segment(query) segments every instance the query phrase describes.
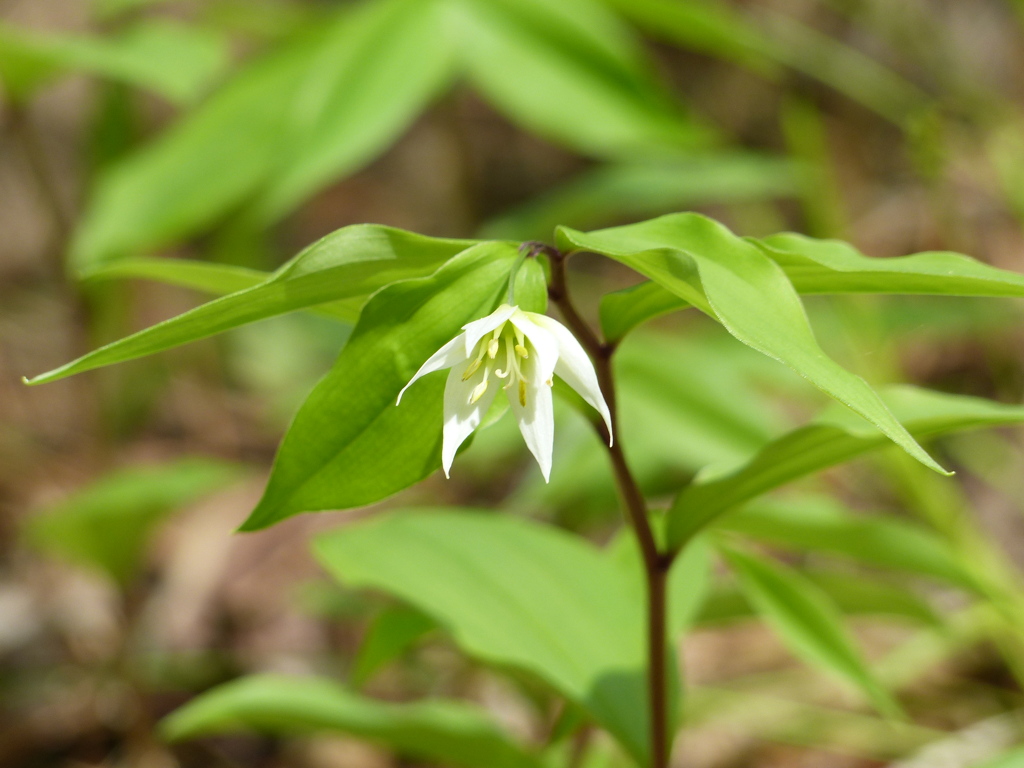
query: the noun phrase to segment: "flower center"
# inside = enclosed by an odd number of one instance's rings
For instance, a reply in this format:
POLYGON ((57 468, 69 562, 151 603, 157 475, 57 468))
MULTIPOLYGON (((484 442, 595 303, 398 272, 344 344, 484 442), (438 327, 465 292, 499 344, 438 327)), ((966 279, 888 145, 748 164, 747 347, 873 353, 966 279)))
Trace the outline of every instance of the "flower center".
POLYGON ((483 379, 471 392, 469 402, 475 404, 487 391, 492 373, 498 379, 507 379, 503 389, 517 385, 519 402, 525 408, 527 400, 527 385, 522 368, 523 362, 530 357, 525 336, 520 329, 507 322, 487 335, 478 343, 475 357, 463 374, 463 381, 467 381, 483 367, 483 379), (504 368, 497 368, 500 362, 504 363, 504 368))

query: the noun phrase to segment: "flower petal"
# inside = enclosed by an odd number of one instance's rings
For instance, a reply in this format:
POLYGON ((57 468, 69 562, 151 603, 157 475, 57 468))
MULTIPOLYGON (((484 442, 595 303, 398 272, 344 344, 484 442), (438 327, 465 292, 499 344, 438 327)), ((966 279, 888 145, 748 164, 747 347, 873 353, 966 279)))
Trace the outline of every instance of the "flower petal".
POLYGON ((518 309, 507 304, 503 304, 488 316, 471 322, 463 326, 465 345, 465 356, 470 356, 477 344, 484 335, 495 330, 509 319, 518 309))
POLYGON ((534 323, 548 331, 556 339, 558 346, 558 358, 554 372, 600 414, 608 428, 610 445, 613 440, 611 418, 610 412, 599 385, 596 373, 591 360, 575 336, 562 324, 550 317, 534 313, 526 313, 534 323))
POLYGON ((533 348, 533 358, 538 367, 536 373, 542 382, 549 382, 556 371, 559 352, 558 339, 545 328, 534 322, 532 318, 545 316, 518 310, 510 319, 513 325, 522 332, 533 348))
POLYGON ((470 402, 473 391, 484 379, 484 370, 479 370, 466 380, 462 378, 471 361, 466 360, 451 369, 447 381, 444 394, 444 416, 442 458, 442 465, 445 475, 449 477, 452 464, 459 447, 481 423, 500 387, 498 381, 492 380, 483 394, 475 403, 470 402))
POLYGON ((463 351, 463 338, 464 334, 460 334, 437 350, 420 368, 400 392, 396 404, 399 404, 404 393, 412 384, 420 378, 435 371, 449 368, 466 359, 467 355, 463 351))
POLYGON ((521 403, 516 386, 507 391, 512 410, 527 446, 539 464, 545 483, 549 480, 552 463, 554 428, 554 420, 551 388, 542 377, 538 363, 533 357, 524 361, 523 370, 526 388, 525 406, 521 403))

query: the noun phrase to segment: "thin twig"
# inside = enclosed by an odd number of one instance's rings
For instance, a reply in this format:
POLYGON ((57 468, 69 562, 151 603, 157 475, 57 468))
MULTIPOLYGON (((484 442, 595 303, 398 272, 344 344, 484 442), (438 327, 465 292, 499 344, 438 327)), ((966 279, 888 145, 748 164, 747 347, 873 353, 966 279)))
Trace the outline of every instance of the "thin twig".
MULTIPOLYGON (((619 491, 641 550, 647 589, 647 654, 648 658, 647 681, 650 716, 651 768, 667 768, 669 759, 666 627, 666 589, 667 575, 673 560, 673 554, 660 551, 650 523, 646 502, 625 457, 618 439, 609 445, 610 436, 605 425, 601 423, 595 425, 607 445, 619 491)), ((609 409, 612 434, 619 436, 616 388, 611 362, 615 346, 601 341, 579 314, 569 296, 565 264, 567 256, 551 246, 531 243, 525 245, 535 253, 544 252, 549 256, 551 264, 550 298, 558 308, 566 325, 575 335, 593 360, 599 384, 609 409)))

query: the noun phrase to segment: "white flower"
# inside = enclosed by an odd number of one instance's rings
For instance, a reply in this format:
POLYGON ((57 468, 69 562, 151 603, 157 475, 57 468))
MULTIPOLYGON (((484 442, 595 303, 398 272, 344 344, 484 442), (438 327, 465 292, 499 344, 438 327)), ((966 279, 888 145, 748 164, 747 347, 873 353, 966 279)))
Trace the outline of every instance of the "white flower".
POLYGON ((527 446, 538 462, 546 482, 551 470, 554 426, 551 389, 554 374, 579 393, 604 419, 611 439, 611 417, 589 357, 571 332, 552 318, 504 304, 490 315, 465 325, 462 333, 442 347, 423 364, 399 395, 399 403, 405 390, 421 377, 435 371, 450 368, 444 394, 444 414, 442 464, 447 478, 458 448, 481 423, 499 389, 505 392, 527 446))

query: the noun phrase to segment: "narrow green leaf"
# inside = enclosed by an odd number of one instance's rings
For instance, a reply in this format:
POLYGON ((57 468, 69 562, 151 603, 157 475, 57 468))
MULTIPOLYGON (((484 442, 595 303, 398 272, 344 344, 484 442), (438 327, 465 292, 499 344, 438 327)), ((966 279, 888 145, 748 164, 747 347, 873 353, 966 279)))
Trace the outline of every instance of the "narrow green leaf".
POLYGON ((713 560, 711 547, 702 537, 692 540, 672 566, 668 579, 668 614, 667 628, 670 637, 684 634, 692 626, 709 594, 711 585, 713 560))
POLYGON ((590 712, 643 765, 647 751, 647 718, 643 685, 644 645, 642 641, 643 605, 621 568, 583 540, 556 529, 510 516, 418 510, 375 518, 319 536, 313 547, 318 559, 330 573, 349 586, 381 589, 421 609, 448 629, 461 648, 479 659, 532 672, 590 712))
POLYGON ((274 220, 287 213, 311 194, 333 180, 354 171, 388 148, 454 75, 453 45, 446 37, 442 5, 432 0, 384 0, 360 4, 311 60, 294 94, 291 117, 271 185, 255 205, 260 220, 274 220))
POLYGON ((824 592, 794 570, 779 563, 731 548, 723 548, 722 552, 735 573, 744 592, 765 620, 796 655, 850 683, 861 691, 881 713, 894 718, 902 714, 899 705, 874 677, 845 629, 841 613, 824 592))
POLYGON ((529 130, 592 156, 617 156, 706 144, 711 132, 686 118, 666 90, 658 86, 640 57, 638 48, 626 29, 598 3, 587 0, 563 0, 557 4, 537 0, 459 0, 451 5, 461 51, 470 79, 494 105, 529 130))
POLYGON ((59 503, 29 518, 24 531, 28 541, 36 547, 103 571, 120 583, 127 583, 135 574, 150 532, 165 516, 239 478, 239 467, 207 459, 183 459, 166 465, 131 467, 114 471, 59 503))
POLYGON ((364 308, 353 334, 333 367, 304 402, 281 445, 263 498, 244 525, 242 530, 258 530, 299 512, 349 508, 372 503, 414 484, 440 467, 445 372, 433 374, 409 389, 400 406, 395 404, 399 393, 426 359, 458 334, 464 324, 488 314, 506 297, 508 277, 517 252, 510 243, 482 243, 461 253, 429 277, 398 282, 377 293, 364 308))
POLYGON ((889 517, 853 515, 828 498, 803 498, 789 500, 763 501, 726 515, 715 524, 717 529, 734 531, 785 547, 840 554, 858 561, 931 577, 973 590, 974 582, 958 565, 955 558, 943 540, 926 528, 889 517))
POLYGON ((175 102, 184 103, 194 101, 225 68, 228 62, 226 39, 212 32, 163 20, 146 20, 130 27, 119 35, 108 37, 82 37, 52 34, 44 35, 7 25, 0 25, 0 78, 8 95, 17 102, 27 99, 41 86, 64 72, 83 72, 150 89, 175 102))
MULTIPOLYGON (((717 517, 751 499, 790 482, 888 444, 884 436, 847 412, 831 408, 812 424, 791 432, 766 446, 743 465, 725 475, 695 482, 683 490, 675 499, 669 514, 668 539, 672 546, 679 546, 717 517)), ((884 389, 887 403, 912 433, 921 439, 964 430, 1024 422, 1024 407, 1001 404, 982 399, 931 392, 907 386, 884 389)))
POLYGON ((215 734, 252 730, 278 735, 287 735, 314 732, 336 732, 378 743, 403 755, 468 768, 485 765, 497 768, 542 768, 539 759, 511 740, 479 709, 459 702, 439 700, 397 704, 380 702, 357 695, 328 680, 270 675, 258 675, 233 681, 203 694, 165 718, 160 725, 161 734, 168 740, 177 741, 215 734))
MULTIPOLYGON (((336 231, 311 245, 259 284, 225 296, 94 351, 72 362, 29 380, 30 384, 44 383, 99 367, 148 355, 266 318, 339 300, 365 297, 391 282, 427 274, 472 243, 468 241, 434 239, 391 228, 373 225, 355 225, 336 231)), ((355 319, 354 313, 343 318, 350 321, 355 319)), ((359 308, 349 304, 342 308, 359 308)))
POLYGON ((556 236, 563 248, 591 250, 614 258, 648 277, 721 322, 729 332, 745 344, 785 364, 874 425, 917 460, 941 474, 946 472, 922 449, 893 415, 867 382, 838 365, 823 352, 814 337, 800 298, 780 267, 754 246, 733 235, 723 225, 696 214, 677 214, 634 225, 601 230, 587 234, 560 227, 556 236))
POLYGON ((596 227, 617 221, 639 219, 706 205, 756 201, 792 196, 798 188, 799 169, 789 159, 747 152, 722 152, 687 157, 625 162, 598 167, 486 224, 482 232, 487 238, 546 239, 559 224, 580 228, 596 227))
POLYGON ((380 669, 406 652, 421 638, 436 627, 436 623, 419 611, 400 605, 387 607, 374 617, 359 648, 350 677, 350 682, 353 687, 360 688, 380 669))

